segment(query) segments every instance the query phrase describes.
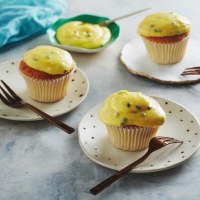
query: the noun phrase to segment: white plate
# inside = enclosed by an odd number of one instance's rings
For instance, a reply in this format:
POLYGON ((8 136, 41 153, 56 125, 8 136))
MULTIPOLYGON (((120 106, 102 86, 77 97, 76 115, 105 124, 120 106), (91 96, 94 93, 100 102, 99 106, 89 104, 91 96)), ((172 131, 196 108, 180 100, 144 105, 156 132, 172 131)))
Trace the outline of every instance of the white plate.
MULTIPOLYGON (((182 163, 191 157, 198 149, 200 145, 200 125, 196 118, 184 107, 170 100, 159 97, 152 97, 157 100, 166 112, 167 119, 164 125, 158 131, 157 135, 162 136, 166 136, 173 137, 180 140, 184 141, 183 145, 177 144, 172 144, 165 147, 155 152, 148 158, 142 163, 132 170, 132 172, 139 173, 143 173, 159 171, 168 169, 176 166, 182 163)), ((112 146, 109 142, 107 131, 105 125, 99 121, 98 116, 99 109, 101 105, 100 104, 93 108, 84 116, 79 125, 78 131, 79 141, 81 147, 84 153, 93 161, 101 165, 115 170, 119 170, 134 161, 141 157, 148 150, 144 150, 136 152, 129 152, 118 149, 112 146)))
MULTIPOLYGON (((0 64, 0 68, 1 72, 0 75, 0 79, 5 81, 22 99, 31 104, 35 106, 52 116, 58 116, 66 113, 77 107, 86 97, 88 93, 89 87, 89 83, 87 78, 85 74, 78 68, 73 72, 70 78, 70 82, 68 86, 67 96, 63 99, 57 102, 53 103, 40 103, 33 100, 28 96, 26 86, 24 80, 21 76, 18 70, 19 64, 19 59, 14 61, 10 61, 0 64)), ((0 101, 0 118, 3 118, 13 120, 22 121, 26 121, 43 120, 40 116, 33 112, 25 108, 12 108, 7 106, 0 101)))
POLYGON ((185 68, 191 67, 198 66, 200 65, 200 56, 199 58, 200 52, 199 43, 191 38, 189 40, 188 45, 185 56, 182 61, 176 64, 170 65, 161 65, 157 64, 150 60, 147 56, 146 50, 142 40, 139 36, 126 44, 125 45, 122 49, 121 53, 120 58, 123 64, 124 64, 128 71, 136 75, 139 75, 150 79, 153 80, 164 83, 178 84, 195 83, 200 82, 200 75, 186 76, 180 76, 181 72, 183 72, 185 68))

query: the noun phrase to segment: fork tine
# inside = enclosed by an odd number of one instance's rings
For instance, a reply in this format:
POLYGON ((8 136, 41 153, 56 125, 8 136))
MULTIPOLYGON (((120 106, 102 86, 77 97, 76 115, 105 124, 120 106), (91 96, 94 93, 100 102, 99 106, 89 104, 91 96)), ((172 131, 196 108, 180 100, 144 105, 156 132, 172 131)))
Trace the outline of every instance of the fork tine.
POLYGON ((10 105, 10 103, 0 92, 0 98, 6 105, 10 105))
POLYGON ((198 67, 190 67, 185 69, 185 70, 196 69, 200 69, 200 66, 196 66, 198 67))
POLYGON ((200 70, 194 69, 187 69, 189 70, 185 70, 183 73, 195 72, 196 73, 200 72, 200 70))
POLYGON ((176 139, 172 139, 174 140, 168 140, 166 141, 170 144, 171 143, 182 143, 184 142, 176 139))
MULTIPOLYGON (((1 81, 6 88, 14 98, 18 100, 23 100, 8 86, 2 79, 1 81)), ((5 93, 3 94, 7 95, 5 93)), ((5 92, 5 90, 3 91, 5 92)), ((1 89, 2 89, 2 88, 1 87, 1 89)))
POLYGON ((193 67, 187 68, 180 74, 183 75, 199 75, 200 73, 200 67, 199 66, 197 67, 193 67))
POLYGON ((182 75, 199 75, 200 73, 200 71, 186 71, 182 73, 180 74, 182 75))
MULTIPOLYGON (((0 88, 3 93, 7 98, 9 100, 12 102, 14 99, 3 89, 0 85, 0 88)), ((3 96, 3 95, 2 94, 2 96, 3 96)))
POLYGON ((155 136, 159 139, 163 139, 166 140, 166 139, 170 140, 171 139, 175 139, 172 137, 160 136, 155 136))
POLYGON ((167 137, 163 136, 165 137, 162 136, 158 136, 156 137, 162 141, 162 139, 164 143, 165 141, 167 144, 176 143, 182 143, 184 142, 171 137, 167 137))

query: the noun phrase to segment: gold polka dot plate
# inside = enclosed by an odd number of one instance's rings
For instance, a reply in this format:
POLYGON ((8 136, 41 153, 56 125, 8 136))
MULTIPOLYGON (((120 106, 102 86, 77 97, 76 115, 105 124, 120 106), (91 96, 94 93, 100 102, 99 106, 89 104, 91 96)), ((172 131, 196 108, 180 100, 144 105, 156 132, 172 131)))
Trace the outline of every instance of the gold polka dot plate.
MULTIPOLYGON (((167 119, 163 126, 161 126, 156 135, 163 136, 167 136, 176 138, 183 141, 183 144, 172 144, 165 147, 155 152, 149 156, 146 160, 131 171, 135 173, 144 173, 160 171, 169 169, 183 163, 191 157, 197 151, 200 146, 200 125, 198 121, 194 115, 183 106, 171 100, 160 97, 152 97, 157 100, 165 111, 167 119)), ((87 156, 90 159, 96 163, 105 167, 116 170, 119 170, 141 157, 146 153, 147 149, 140 151, 135 152, 131 152, 120 150, 111 145, 109 141, 107 131, 105 125, 99 121, 98 114, 101 104, 99 104, 87 112, 80 122, 78 130, 79 143, 83 151, 87 156)))
MULTIPOLYGON (((0 79, 5 81, 23 100, 35 106, 52 116, 59 116, 64 114, 72 110, 82 103, 86 97, 88 93, 89 87, 89 81, 84 73, 81 69, 77 67, 73 72, 70 77, 67 94, 63 99, 57 102, 51 103, 40 103, 33 100, 29 97, 27 91, 26 86, 24 80, 20 74, 18 69, 19 67, 19 60, 15 60, 13 61, 8 61, 0 64, 1 73, 0 74, 0 79)), ((43 120, 40 116, 33 112, 24 108, 12 108, 7 106, 2 102, 0 100, 0 118, 19 121, 28 121, 43 120)))

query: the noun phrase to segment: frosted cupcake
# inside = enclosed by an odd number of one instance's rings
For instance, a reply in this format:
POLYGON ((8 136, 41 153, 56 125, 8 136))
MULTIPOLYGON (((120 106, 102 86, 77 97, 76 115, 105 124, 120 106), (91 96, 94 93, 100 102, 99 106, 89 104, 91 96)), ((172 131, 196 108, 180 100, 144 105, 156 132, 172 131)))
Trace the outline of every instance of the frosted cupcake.
POLYGON ((146 16, 140 24, 139 24, 137 32, 142 38, 144 42, 149 58, 156 63, 161 64, 171 64, 176 63, 182 60, 185 54, 186 48, 190 33, 190 24, 189 20, 185 17, 175 13, 171 12, 159 12, 161 13, 156 13, 146 16))
POLYGON ((99 113, 99 117, 102 122, 106 125, 110 142, 114 146, 119 149, 123 150, 132 151, 136 151, 144 149, 148 147, 150 141, 155 135, 160 126, 165 122, 166 116, 164 111, 156 100, 143 94, 139 92, 129 92, 125 90, 122 90, 113 94, 107 98, 100 109, 99 113))
POLYGON ((50 46, 39 46, 35 48, 26 52, 23 59, 20 63, 19 69, 26 83, 28 92, 30 97, 34 100, 41 102, 55 102, 62 99, 67 93, 67 89, 70 75, 72 71, 75 67, 75 62, 71 56, 68 52, 58 48, 50 46))

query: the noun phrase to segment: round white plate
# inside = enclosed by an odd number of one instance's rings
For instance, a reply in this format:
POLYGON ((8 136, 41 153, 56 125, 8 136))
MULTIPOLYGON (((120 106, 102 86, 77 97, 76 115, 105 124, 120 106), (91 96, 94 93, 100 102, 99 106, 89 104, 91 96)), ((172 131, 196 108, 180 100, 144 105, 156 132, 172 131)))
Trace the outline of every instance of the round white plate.
MULTIPOLYGON (((167 136, 176 138, 183 141, 183 144, 172 144, 165 147, 153 153, 142 163, 132 170, 132 172, 139 173, 143 173, 159 171, 168 169, 176 166, 182 163, 192 156, 198 149, 200 145, 200 125, 198 121, 187 109, 180 105, 170 100, 159 97, 152 97, 157 100, 166 112, 167 119, 164 125, 161 127, 157 133, 157 135, 162 136, 167 136)), ((99 121, 98 116, 99 109, 101 105, 100 104, 93 108, 84 116, 79 125, 78 131, 79 141, 81 147, 84 153, 93 161, 101 165, 115 170, 119 170, 141 157, 146 153, 147 150, 148 149, 136 152, 131 152, 120 150, 111 145, 109 141, 107 131, 105 125, 99 121)))
POLYGON ((164 83, 178 84, 195 83, 200 82, 200 75, 181 76, 180 74, 185 70, 183 69, 190 67, 199 66, 200 64, 200 49, 197 41, 196 41, 191 38, 189 39, 188 46, 186 50, 186 53, 183 59, 183 60, 178 63, 171 65, 161 65, 157 64, 150 60, 147 56, 146 50, 142 40, 139 36, 126 44, 125 45, 122 49, 121 53, 120 58, 122 62, 130 73, 145 77, 150 79, 153 80, 164 83))
MULTIPOLYGON (((0 75, 0 79, 5 81, 23 100, 33 105, 52 116, 58 116, 66 113, 77 107, 86 97, 88 93, 89 87, 89 82, 86 76, 83 71, 78 68, 77 67, 70 77, 67 94, 62 100, 54 103, 40 103, 33 100, 28 96, 26 86, 24 80, 20 74, 18 70, 19 64, 19 60, 14 61, 10 61, 0 64, 0 68, 1 72, 0 75)), ((26 108, 12 108, 7 106, 2 102, 0 100, 0 118, 3 118, 13 120, 22 121, 26 121, 43 120, 40 116, 26 108)))

